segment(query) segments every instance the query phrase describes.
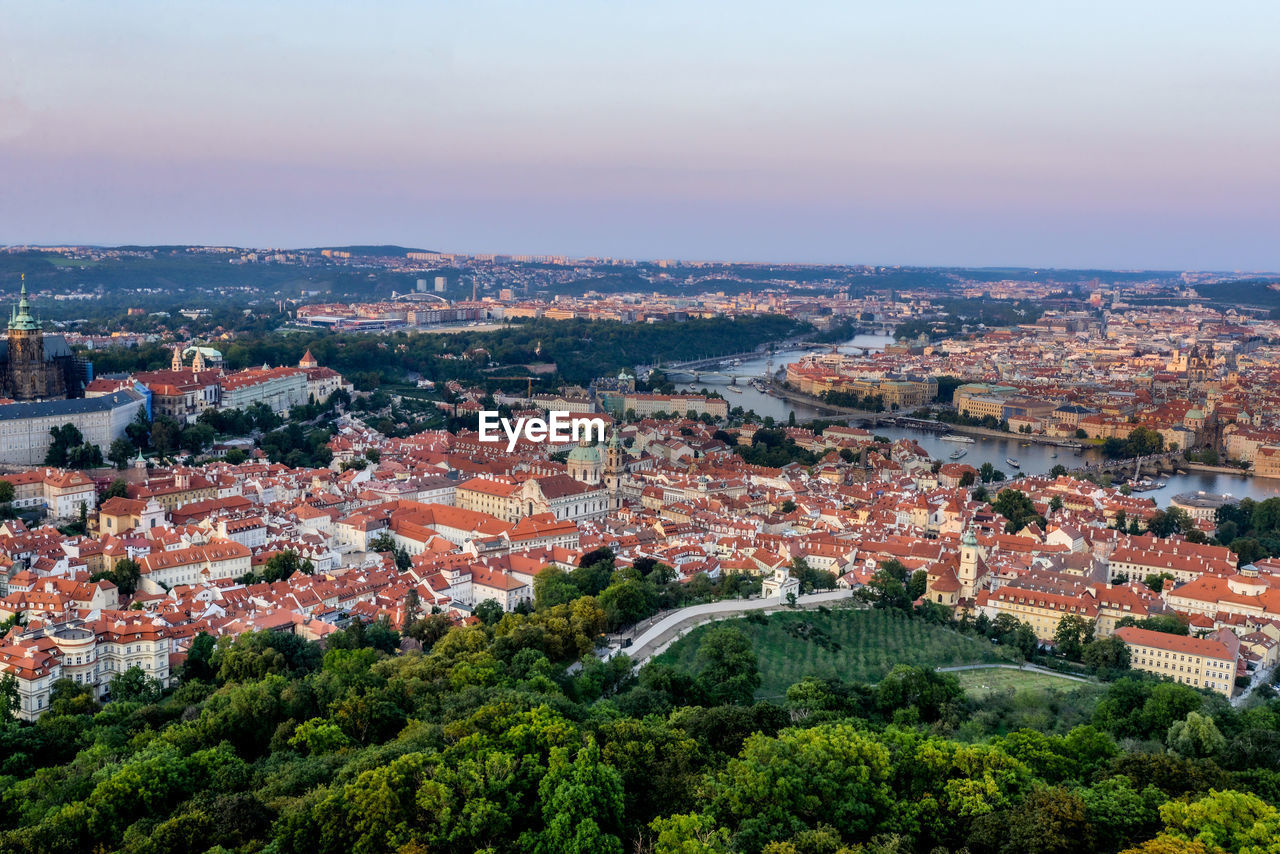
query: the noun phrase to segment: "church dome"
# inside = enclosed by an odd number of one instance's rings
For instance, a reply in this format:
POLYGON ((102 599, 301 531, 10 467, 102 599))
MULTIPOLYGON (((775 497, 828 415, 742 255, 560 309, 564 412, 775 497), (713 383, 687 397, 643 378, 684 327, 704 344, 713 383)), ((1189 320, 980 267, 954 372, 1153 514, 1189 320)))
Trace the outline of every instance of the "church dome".
POLYGON ((567 462, 589 465, 597 465, 601 463, 602 459, 600 451, 598 447, 593 445, 582 445, 580 444, 572 449, 567 458, 567 462))

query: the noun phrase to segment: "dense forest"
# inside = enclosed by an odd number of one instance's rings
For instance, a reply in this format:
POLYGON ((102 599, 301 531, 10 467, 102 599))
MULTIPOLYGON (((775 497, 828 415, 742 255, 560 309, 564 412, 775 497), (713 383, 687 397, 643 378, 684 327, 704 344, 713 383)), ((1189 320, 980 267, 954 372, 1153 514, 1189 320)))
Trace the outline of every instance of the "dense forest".
MULTIPOLYGON (((236 369, 265 364, 295 364, 309 348, 321 364, 339 371, 364 389, 402 381, 413 372, 438 382, 455 379, 470 383, 483 382, 490 362, 520 371, 522 365, 555 362, 557 373, 545 376, 535 388, 549 391, 564 383, 586 384, 596 377, 616 374, 623 368, 738 352, 806 330, 805 325, 778 315, 756 317, 697 319, 646 324, 580 320, 538 320, 509 324, 498 330, 468 330, 448 335, 404 332, 385 335, 315 333, 271 334, 239 337, 222 348, 227 365, 236 369)), ((168 366, 173 354, 159 345, 105 350, 90 354, 97 374, 168 366)), ((509 389, 526 388, 523 380, 505 382, 509 389)))
POLYGON ((1236 552, 1242 565, 1265 557, 1280 556, 1280 497, 1269 498, 1259 502, 1247 497, 1238 502, 1222 506, 1216 513, 1217 524, 1216 539, 1236 552))
MULTIPOLYGON (((1280 700, 1258 699, 1244 709, 1188 686, 1125 675, 1080 694, 966 693, 953 675, 901 664, 872 682, 803 676, 778 696, 761 700, 761 656, 745 631, 729 623, 705 631, 685 666, 655 659, 635 673, 624 655, 604 663, 590 652, 619 604, 665 582, 601 559, 578 571, 539 576, 534 607, 510 614, 484 606, 481 625, 453 628, 442 615, 419 615, 403 636, 383 624, 353 624, 320 647, 292 635, 259 633, 218 640, 198 637, 173 689, 164 692, 136 670, 112 681, 114 701, 102 708, 80 686, 64 681, 38 724, 0 725, 0 852, 388 852, 469 851, 833 854, 840 852, 1174 852, 1274 853, 1280 834, 1280 700)), ((832 644, 831 636, 788 629, 792 641, 832 644)), ((879 619, 891 627, 923 616, 879 619)))

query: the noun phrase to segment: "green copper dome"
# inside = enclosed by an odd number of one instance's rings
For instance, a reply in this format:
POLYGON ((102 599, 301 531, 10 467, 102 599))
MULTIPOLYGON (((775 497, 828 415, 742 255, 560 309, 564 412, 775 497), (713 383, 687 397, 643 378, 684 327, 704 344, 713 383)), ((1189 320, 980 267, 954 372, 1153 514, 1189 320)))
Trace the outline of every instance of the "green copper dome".
POLYGON ((599 464, 602 458, 600 451, 597 446, 592 446, 578 445, 571 450, 567 458, 568 462, 577 462, 591 464, 599 464))

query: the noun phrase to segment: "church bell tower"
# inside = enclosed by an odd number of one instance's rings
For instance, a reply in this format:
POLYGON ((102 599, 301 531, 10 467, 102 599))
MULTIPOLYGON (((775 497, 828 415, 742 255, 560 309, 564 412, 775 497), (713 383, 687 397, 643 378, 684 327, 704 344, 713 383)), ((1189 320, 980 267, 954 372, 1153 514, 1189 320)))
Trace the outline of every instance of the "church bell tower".
POLYGON ((967 528, 962 536, 960 554, 959 570, 957 574, 961 587, 960 594, 962 598, 971 598, 975 593, 978 577, 978 564, 979 552, 977 540, 971 528, 967 528))
POLYGON ((625 467, 623 452, 616 428, 611 433, 606 449, 604 471, 604 483, 608 492, 611 509, 618 509, 621 505, 620 480, 625 467))

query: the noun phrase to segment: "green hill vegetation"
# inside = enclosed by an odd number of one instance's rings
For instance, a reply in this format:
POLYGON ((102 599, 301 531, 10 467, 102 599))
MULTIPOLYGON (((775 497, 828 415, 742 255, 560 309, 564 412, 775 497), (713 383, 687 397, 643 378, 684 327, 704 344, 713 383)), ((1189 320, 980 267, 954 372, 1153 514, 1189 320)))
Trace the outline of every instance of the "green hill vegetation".
MULTIPOLYGON (((511 324, 499 330, 468 329, 449 335, 403 332, 378 336, 304 331, 289 335, 267 334, 241 336, 223 348, 227 366, 236 369, 264 364, 295 365, 308 348, 321 364, 339 371, 365 389, 405 381, 411 371, 436 382, 456 379, 464 382, 496 384, 485 372, 490 364, 517 366, 538 362, 555 362, 558 371, 535 381, 534 392, 555 390, 563 383, 585 384, 600 376, 615 375, 623 368, 740 352, 762 343, 783 339, 809 327, 782 316, 768 315, 756 317, 694 319, 647 324, 581 320, 535 320, 511 324)), ((97 373, 167 366, 173 354, 158 345, 97 351, 92 354, 97 373)), ((525 391, 524 380, 506 381, 507 389, 525 391)), ((504 375, 522 372, 522 368, 494 371, 504 375)))
POLYGON ((708 627, 666 660, 650 662, 636 674, 624 655, 604 663, 591 653, 607 622, 607 591, 644 583, 631 570, 593 564, 589 573, 542 579, 536 608, 512 615, 484 606, 482 624, 461 628, 436 615, 419 616, 402 636, 385 625, 357 623, 331 636, 325 649, 290 634, 258 633, 217 640, 200 635, 168 691, 134 669, 111 680, 114 701, 102 707, 84 687, 64 680, 37 724, 0 724, 0 854, 264 852, 283 854, 464 852, 838 854, 846 852, 1012 854, 1137 851, 1261 854, 1280 837, 1280 700, 1262 699, 1243 709, 1188 686, 1122 675, 1084 703, 1057 691, 1053 708, 1012 688, 968 693, 955 676, 930 670, 932 661, 964 659, 976 650, 918 616, 872 612, 809 614, 708 627), (799 680, 782 689, 790 666, 799 680))

